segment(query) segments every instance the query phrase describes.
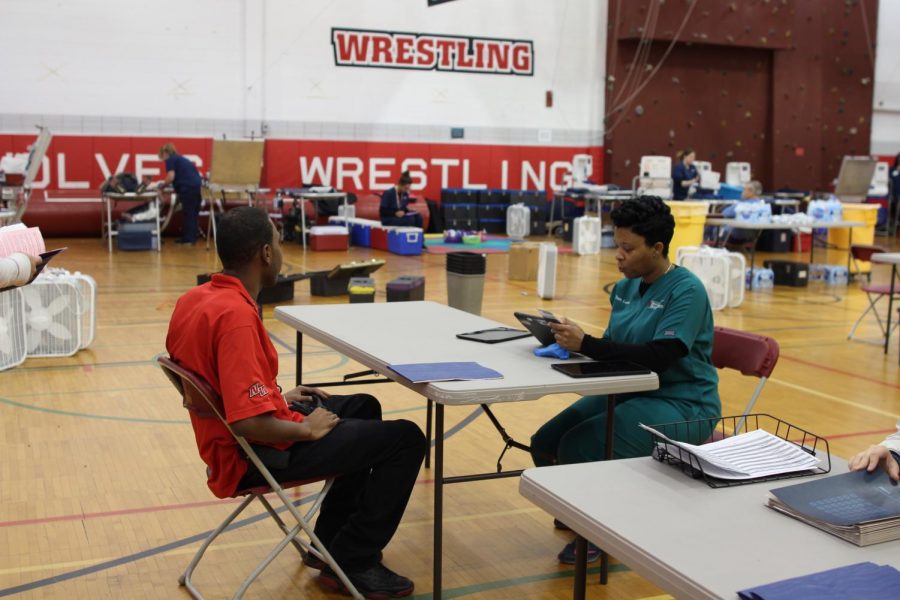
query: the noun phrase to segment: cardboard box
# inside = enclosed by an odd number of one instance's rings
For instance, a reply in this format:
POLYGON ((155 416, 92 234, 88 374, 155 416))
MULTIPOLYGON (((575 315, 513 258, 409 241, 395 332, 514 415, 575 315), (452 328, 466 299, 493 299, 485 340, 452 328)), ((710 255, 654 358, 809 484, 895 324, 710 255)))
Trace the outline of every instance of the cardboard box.
POLYGON ((521 243, 519 244, 513 244, 510 248, 509 256, 508 275, 509 280, 526 281, 537 281, 538 261, 540 244, 536 243, 521 243))

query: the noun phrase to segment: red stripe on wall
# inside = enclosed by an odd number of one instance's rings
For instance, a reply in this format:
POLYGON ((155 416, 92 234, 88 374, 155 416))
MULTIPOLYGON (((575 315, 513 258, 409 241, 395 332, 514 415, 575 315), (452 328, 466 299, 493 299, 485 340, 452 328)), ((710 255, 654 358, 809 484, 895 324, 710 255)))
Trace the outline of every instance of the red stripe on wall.
MULTIPOLYGON (((393 184, 404 166, 412 172, 414 193, 439 200, 441 187, 478 187, 543 190, 559 184, 574 154, 587 153, 593 155, 594 181, 602 182, 602 146, 577 147, 309 140, 267 140, 260 184, 267 188, 296 187, 304 183, 328 184, 356 194, 382 190, 393 184)), ((27 224, 40 226, 46 235, 99 235, 99 188, 109 172, 128 171, 158 179, 162 177, 162 163, 156 158, 159 148, 166 142, 173 142, 180 153, 195 158, 203 175, 208 170, 212 149, 212 138, 172 138, 125 136, 83 136, 61 135, 53 138, 25 218, 27 224), (84 202, 70 202, 84 197, 84 202)), ((32 135, 0 134, 0 153, 25 152, 34 139, 32 135)))

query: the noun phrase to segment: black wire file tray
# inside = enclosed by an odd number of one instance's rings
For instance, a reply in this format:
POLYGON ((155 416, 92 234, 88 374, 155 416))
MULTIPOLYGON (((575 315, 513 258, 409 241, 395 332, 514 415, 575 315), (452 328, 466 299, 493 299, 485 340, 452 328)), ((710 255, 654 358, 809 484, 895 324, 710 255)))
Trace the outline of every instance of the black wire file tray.
POLYGON ((752 414, 745 416, 734 416, 669 423, 650 426, 663 436, 650 432, 653 443, 652 457, 680 469, 692 478, 703 479, 711 488, 718 488, 824 474, 831 471, 830 449, 827 440, 823 438, 768 414, 752 414), (694 452, 669 443, 661 436, 696 446, 732 437, 740 433, 747 433, 756 430, 763 430, 795 445, 821 460, 818 468, 743 479, 726 479, 714 477, 705 472, 702 463, 694 452))

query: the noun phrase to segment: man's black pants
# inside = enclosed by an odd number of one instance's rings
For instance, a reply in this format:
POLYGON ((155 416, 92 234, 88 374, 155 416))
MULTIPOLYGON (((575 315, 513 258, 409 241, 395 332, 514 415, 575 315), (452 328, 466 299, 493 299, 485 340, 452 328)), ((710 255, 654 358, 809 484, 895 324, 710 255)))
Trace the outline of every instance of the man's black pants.
MULTIPOLYGON (((337 426, 322 439, 311 442, 298 442, 290 447, 290 464, 284 469, 270 469, 273 476, 279 483, 331 476, 338 476, 322 505, 314 531, 345 570, 364 569, 376 563, 379 552, 388 544, 398 527, 419 472, 426 448, 426 439, 417 424, 405 420, 381 421, 381 404, 372 396, 365 393, 345 396, 332 396, 323 402, 324 406, 342 419, 337 426)), ((250 464, 249 469, 239 485, 239 489, 266 484, 259 472, 250 464)))

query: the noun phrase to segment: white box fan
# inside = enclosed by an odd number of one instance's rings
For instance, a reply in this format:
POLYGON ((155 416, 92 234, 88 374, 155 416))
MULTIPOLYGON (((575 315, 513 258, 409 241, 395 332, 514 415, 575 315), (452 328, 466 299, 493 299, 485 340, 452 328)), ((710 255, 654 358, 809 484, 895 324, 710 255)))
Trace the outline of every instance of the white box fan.
POLYGON ((12 368, 24 362, 27 356, 26 345, 25 306, 21 289, 17 288, 0 293, 0 371, 12 368))
POLYGON ((81 349, 87 348, 94 340, 96 329, 96 320, 95 316, 96 308, 96 282, 91 276, 83 274, 79 272, 76 272, 71 275, 79 289, 81 296, 81 318, 82 324, 81 345, 81 349))
POLYGON ((42 274, 31 284, 21 289, 25 302, 26 344, 28 357, 70 356, 82 348, 82 293, 78 283, 68 274, 49 273, 42 274))
POLYGON ((597 217, 582 216, 574 219, 573 224, 573 242, 572 247, 577 255, 595 255, 600 253, 601 245, 601 219, 597 217))
POLYGON ((745 280, 745 259, 742 254, 716 248, 688 246, 678 248, 676 255, 676 264, 689 269, 702 281, 709 297, 712 310, 720 310, 727 307, 734 308, 740 306, 744 298, 745 280))

